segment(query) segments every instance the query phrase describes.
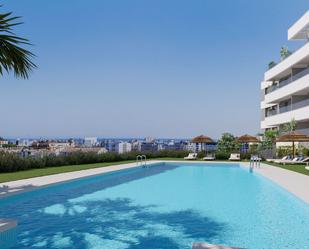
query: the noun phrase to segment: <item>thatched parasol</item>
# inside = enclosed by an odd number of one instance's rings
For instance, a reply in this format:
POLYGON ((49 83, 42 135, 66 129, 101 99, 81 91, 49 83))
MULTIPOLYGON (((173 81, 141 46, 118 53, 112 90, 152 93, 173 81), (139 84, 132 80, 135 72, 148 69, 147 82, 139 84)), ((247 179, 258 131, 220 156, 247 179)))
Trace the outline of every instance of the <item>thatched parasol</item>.
MULTIPOLYGON (((256 143, 260 142, 256 137, 246 134, 242 136, 241 136, 236 139, 236 142, 244 144, 252 143, 256 143)), ((245 149, 245 152, 247 152, 247 149, 245 149)))
MULTIPOLYGON (((209 137, 204 135, 200 135, 200 136, 195 137, 190 141, 193 143, 207 144, 211 144, 215 142, 209 137)), ((207 147, 206 148, 207 150, 207 147)))
POLYGON ((192 143, 214 143, 214 141, 209 137, 202 135, 195 137, 192 139, 192 143))
POLYGON ((295 156, 295 142, 309 142, 309 136, 306 135, 302 133, 294 131, 287 133, 278 137, 276 140, 276 142, 292 142, 293 156, 294 158, 295 156))
POLYGON ((256 137, 246 134, 242 136, 241 136, 236 139, 237 142, 244 143, 256 143, 260 142, 256 137))

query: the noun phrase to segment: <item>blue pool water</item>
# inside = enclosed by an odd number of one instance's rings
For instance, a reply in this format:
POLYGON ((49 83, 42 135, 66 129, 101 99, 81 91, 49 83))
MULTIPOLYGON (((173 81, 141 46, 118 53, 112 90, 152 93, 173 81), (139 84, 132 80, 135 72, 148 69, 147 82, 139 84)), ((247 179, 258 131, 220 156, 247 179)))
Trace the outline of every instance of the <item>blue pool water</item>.
POLYGON ((109 249, 156 249, 191 248, 192 243, 197 241, 243 247, 253 249, 309 249, 309 206, 270 181, 255 173, 250 173, 236 164, 232 166, 199 164, 168 163, 150 167, 126 170, 62 184, 14 196, 0 200, 0 217, 17 219, 19 223, 17 230, 17 243, 13 248, 42 248, 109 249))

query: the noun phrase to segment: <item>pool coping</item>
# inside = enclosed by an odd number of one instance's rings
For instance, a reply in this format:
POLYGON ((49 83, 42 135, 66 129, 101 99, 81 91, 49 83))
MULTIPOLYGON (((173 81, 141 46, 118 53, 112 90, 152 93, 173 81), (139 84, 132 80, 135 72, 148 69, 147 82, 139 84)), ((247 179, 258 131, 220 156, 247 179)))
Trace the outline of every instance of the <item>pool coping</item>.
MULTIPOLYGON (((13 195, 54 184, 75 180, 83 178, 102 174, 127 169, 141 167, 134 162, 132 163, 108 166, 100 168, 89 169, 77 171, 63 173, 37 177, 13 181, 0 183, 0 199, 12 195, 13 195)), ((309 176, 269 165, 261 163, 259 167, 255 167, 254 171, 269 179, 285 189, 309 205, 309 176)), ((249 162, 239 162, 235 161, 231 162, 206 161, 166 160, 151 160, 146 163, 150 165, 158 163, 180 163, 211 164, 215 164, 217 163, 229 165, 237 163, 244 168, 249 169, 249 162)))

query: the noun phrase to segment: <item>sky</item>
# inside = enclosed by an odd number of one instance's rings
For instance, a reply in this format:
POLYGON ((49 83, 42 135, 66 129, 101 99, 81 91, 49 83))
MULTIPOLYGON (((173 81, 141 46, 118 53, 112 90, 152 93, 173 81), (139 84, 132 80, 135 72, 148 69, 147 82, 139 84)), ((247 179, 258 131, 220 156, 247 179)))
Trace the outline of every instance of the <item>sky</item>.
POLYGON ((33 45, 29 49, 37 55, 34 61, 38 67, 31 74, 29 80, 15 79, 12 74, 0 78, 0 135, 6 137, 82 137, 87 136, 110 137, 145 137, 188 138, 202 134, 217 138, 224 132, 230 132, 236 135, 248 133, 253 134, 260 132, 259 124, 260 114, 260 84, 269 61, 278 61, 280 48, 286 44, 291 50, 301 45, 297 42, 287 42, 287 29, 309 9, 309 0, 186 0, 65 0, 44 1, 40 0, 2 0, 1 12, 12 11, 16 16, 21 16, 24 23, 15 29, 18 35, 28 38, 33 45))

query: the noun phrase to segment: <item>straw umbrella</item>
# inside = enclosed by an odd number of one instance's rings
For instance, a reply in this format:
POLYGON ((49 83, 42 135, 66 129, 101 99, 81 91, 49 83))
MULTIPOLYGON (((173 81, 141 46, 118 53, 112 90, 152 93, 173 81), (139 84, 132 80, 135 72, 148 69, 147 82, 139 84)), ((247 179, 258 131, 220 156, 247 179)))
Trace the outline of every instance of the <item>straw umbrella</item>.
POLYGON ((243 143, 250 143, 250 142, 254 143, 258 143, 259 141, 256 137, 246 134, 237 138, 237 141, 243 143))
POLYGON ((246 134, 242 136, 241 136, 236 139, 237 142, 242 143, 246 143, 244 144, 251 143, 258 143, 260 142, 256 137, 246 134))
POLYGON ((201 136, 194 137, 191 142, 193 143, 197 143, 201 144, 201 148, 202 146, 202 144, 206 144, 206 151, 207 149, 207 144, 215 143, 214 142, 210 137, 203 135, 199 135, 201 136))
POLYGON ((292 142, 293 158, 295 157, 295 142, 309 142, 309 136, 306 135, 302 133, 294 131, 287 133, 278 137, 276 140, 276 142, 292 142))

